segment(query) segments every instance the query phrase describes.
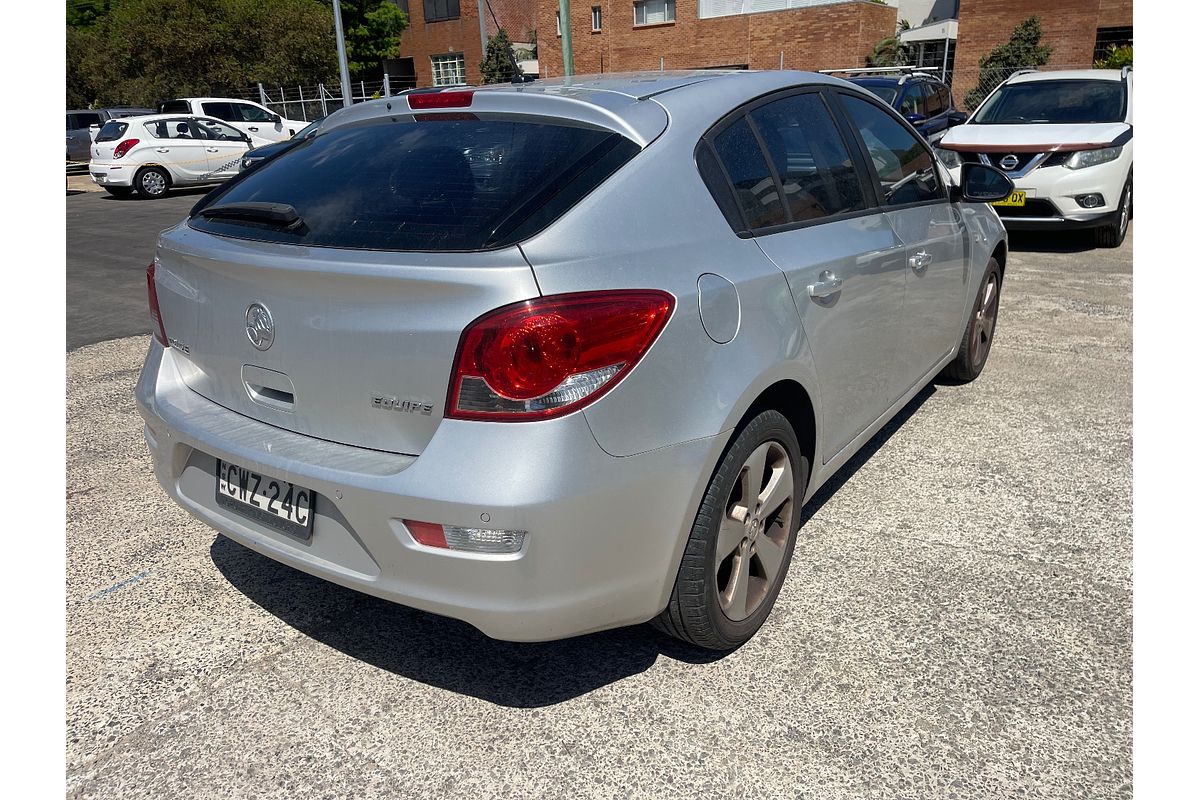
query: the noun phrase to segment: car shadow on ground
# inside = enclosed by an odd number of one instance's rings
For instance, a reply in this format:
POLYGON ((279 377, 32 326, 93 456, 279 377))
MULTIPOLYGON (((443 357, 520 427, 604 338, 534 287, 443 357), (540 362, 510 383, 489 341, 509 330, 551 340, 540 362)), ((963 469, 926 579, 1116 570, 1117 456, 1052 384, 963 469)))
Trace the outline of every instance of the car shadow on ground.
POLYGON ((1012 252, 1038 252, 1077 253, 1090 251, 1098 248, 1095 237, 1095 232, 1091 230, 1077 230, 1073 231, 1009 231, 1009 247, 1012 252))
MULTIPOLYGON (((212 190, 213 186, 171 188, 161 199, 180 196, 193 196, 200 197, 212 190)), ((116 202, 154 202, 133 192, 127 195, 117 196, 103 191, 100 195, 100 200, 116 202)))
MULTIPOLYGON (((547 643, 515 643, 493 640, 464 622, 405 607, 332 584, 269 559, 225 537, 217 536, 209 550, 214 564, 229 582, 257 605, 304 634, 355 659, 415 681, 509 707, 534 708, 560 703, 648 669, 661 656, 691 664, 711 664, 727 655, 686 645, 643 624, 547 643)), ((806 506, 801 519, 808 520, 937 390, 931 385, 922 390, 821 489, 806 506)))

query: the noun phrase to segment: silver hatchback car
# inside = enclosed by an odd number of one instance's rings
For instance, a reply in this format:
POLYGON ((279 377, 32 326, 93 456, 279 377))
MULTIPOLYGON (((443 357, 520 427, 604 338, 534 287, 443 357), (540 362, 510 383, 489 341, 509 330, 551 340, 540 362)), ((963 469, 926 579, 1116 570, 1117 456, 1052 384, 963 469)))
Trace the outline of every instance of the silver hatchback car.
POLYGON ((186 510, 223 534, 271 558, 345 586, 470 623, 497 639, 544 640, 654 620, 661 629, 703 647, 728 650, 748 640, 764 624, 786 575, 804 502, 934 376, 969 382, 982 371, 992 341, 1006 254, 1005 231, 987 202, 1007 196, 1012 182, 992 168, 971 164, 955 187, 925 142, 890 108, 846 81, 799 72, 706 72, 592 76, 520 85, 416 92, 352 106, 330 119, 318 135, 205 196, 182 223, 162 234, 147 279, 155 334, 136 392, 159 483, 186 510))

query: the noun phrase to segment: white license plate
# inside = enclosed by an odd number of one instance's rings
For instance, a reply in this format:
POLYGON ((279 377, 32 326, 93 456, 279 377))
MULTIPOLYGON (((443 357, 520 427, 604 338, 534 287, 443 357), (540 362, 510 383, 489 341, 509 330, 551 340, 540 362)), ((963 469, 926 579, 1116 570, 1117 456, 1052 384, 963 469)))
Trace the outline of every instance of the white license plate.
POLYGON ((265 476, 232 463, 216 460, 216 500, 219 506, 229 509, 275 529, 306 539, 311 538, 315 495, 313 491, 280 479, 265 476))

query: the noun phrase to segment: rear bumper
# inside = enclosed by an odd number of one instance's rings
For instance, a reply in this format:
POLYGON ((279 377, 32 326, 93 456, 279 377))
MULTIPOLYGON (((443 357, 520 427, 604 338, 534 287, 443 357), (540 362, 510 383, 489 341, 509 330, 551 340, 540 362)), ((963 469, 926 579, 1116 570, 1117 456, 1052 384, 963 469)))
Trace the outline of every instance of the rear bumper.
POLYGON ((133 180, 136 170, 136 166, 121 164, 107 164, 92 162, 89 166, 89 174, 94 183, 103 186, 129 187, 133 185, 133 180))
POLYGON ((194 516, 229 537, 273 559, 335 583, 416 608, 465 620, 493 638, 522 641, 555 639, 649 620, 665 607, 707 474, 720 451, 719 437, 706 438, 629 457, 611 457, 598 446, 581 413, 546 422, 507 424, 445 420, 419 458, 330 443, 259 423, 206 400, 182 384, 170 352, 153 342, 135 392, 158 481, 171 497, 194 516), (218 457, 312 489, 318 494, 312 539, 305 543, 216 505, 214 463, 218 457), (503 556, 478 555, 427 548, 414 542, 402 519, 466 526, 528 530, 521 552, 503 556))

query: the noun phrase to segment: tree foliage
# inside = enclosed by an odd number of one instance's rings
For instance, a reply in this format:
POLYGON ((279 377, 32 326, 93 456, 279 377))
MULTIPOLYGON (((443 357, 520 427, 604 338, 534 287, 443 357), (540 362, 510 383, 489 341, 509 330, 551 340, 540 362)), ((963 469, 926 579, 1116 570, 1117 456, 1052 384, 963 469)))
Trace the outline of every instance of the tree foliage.
MULTIPOLYGON (((330 0, 67 0, 67 103, 69 108, 117 104, 149 105, 168 97, 228 92, 262 83, 266 86, 312 85, 337 75, 336 48, 330 0)), ((388 0, 342 0, 343 18, 351 72, 377 68, 381 60, 396 53, 399 33, 407 24, 407 15, 388 0)))
POLYGON ((974 108, 982 101, 990 90, 1019 69, 1040 66, 1048 63, 1052 50, 1050 46, 1041 44, 1042 30, 1038 16, 1031 16, 1019 24, 1014 30, 1009 41, 997 47, 980 59, 980 84, 968 93, 965 99, 967 107, 974 108))
POLYGON ((505 30, 501 27, 496 34, 488 38, 486 51, 481 64, 482 81, 486 84, 510 81, 514 75, 515 65, 512 44, 505 30))
POLYGON ((1131 45, 1118 46, 1116 45, 1110 45, 1103 58, 1096 60, 1094 64, 1095 68, 1102 69, 1120 69, 1127 66, 1133 67, 1133 49, 1131 45))
POLYGON ((903 19, 898 23, 896 35, 880 40, 875 46, 872 53, 867 58, 867 67, 882 67, 905 66, 912 64, 915 60, 915 52, 911 45, 901 41, 900 32, 910 29, 910 24, 907 20, 903 19))
MULTIPOLYGON (((340 5, 349 70, 353 74, 379 69, 382 60, 397 56, 401 32, 409 26, 409 16, 390 0, 341 0, 340 5)), ((330 19, 332 19, 332 0, 321 0, 330 10, 330 19)))

